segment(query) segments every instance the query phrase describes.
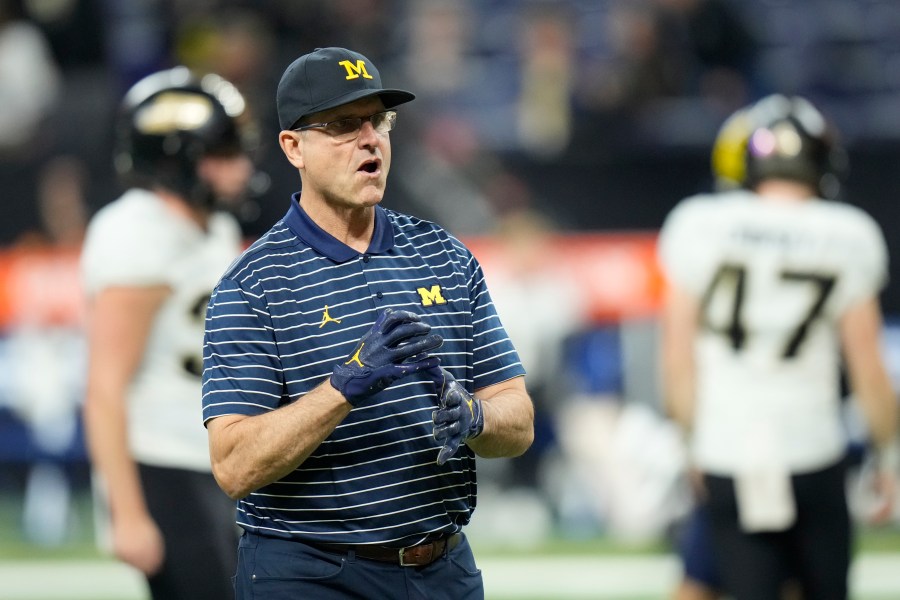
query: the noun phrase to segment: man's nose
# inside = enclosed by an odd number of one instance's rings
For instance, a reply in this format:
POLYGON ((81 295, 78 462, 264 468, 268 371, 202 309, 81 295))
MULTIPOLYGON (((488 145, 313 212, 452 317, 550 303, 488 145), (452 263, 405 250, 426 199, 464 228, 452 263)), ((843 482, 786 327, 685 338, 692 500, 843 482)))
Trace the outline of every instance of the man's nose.
POLYGON ((378 143, 379 137, 377 132, 370 118, 367 118, 362 121, 358 138, 358 143, 364 146, 374 145, 378 143))

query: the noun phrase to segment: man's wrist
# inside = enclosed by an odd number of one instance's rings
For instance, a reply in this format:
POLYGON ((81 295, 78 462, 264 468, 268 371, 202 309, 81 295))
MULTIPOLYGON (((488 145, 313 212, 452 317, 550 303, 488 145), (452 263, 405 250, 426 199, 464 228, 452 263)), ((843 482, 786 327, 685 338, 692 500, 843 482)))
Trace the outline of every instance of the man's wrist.
POLYGON ((900 440, 895 438, 888 445, 881 447, 876 450, 876 463, 880 471, 887 471, 896 474, 900 471, 900 440))
POLYGON ((366 389, 352 389, 355 388, 361 388, 361 381, 363 373, 346 366, 339 364, 333 368, 332 373, 329 379, 331 386, 335 388, 351 405, 355 406, 366 397, 366 389))
POLYGON ((472 403, 474 418, 470 426, 470 433, 467 437, 467 439, 475 439, 483 433, 484 429, 484 406, 481 400, 472 395, 469 396, 472 403))

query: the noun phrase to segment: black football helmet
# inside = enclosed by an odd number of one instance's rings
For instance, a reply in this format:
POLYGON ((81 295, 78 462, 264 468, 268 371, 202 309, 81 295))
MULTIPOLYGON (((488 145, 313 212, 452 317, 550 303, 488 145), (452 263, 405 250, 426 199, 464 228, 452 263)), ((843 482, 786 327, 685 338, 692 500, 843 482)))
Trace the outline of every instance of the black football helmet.
POLYGON ((713 149, 712 164, 719 188, 738 187, 752 188, 762 180, 777 178, 798 181, 812 185, 823 198, 836 198, 846 166, 846 155, 839 143, 836 129, 807 99, 776 94, 768 96, 734 113, 721 127, 713 149))
POLYGON ((215 74, 198 75, 183 66, 150 74, 132 86, 121 101, 114 162, 117 171, 129 185, 149 188, 159 186, 181 195, 196 205, 209 206, 215 201, 211 189, 197 176, 197 163, 205 156, 233 156, 249 151, 247 109, 244 97, 232 84, 215 74))

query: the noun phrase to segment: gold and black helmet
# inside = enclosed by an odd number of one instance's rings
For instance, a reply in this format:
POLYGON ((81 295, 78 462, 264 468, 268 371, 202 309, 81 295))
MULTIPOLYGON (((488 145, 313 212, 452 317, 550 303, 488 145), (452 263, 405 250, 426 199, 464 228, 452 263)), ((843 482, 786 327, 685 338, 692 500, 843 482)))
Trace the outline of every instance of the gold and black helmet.
POLYGON ((121 101, 114 160, 117 172, 130 184, 145 187, 159 186, 184 196, 191 201, 204 204, 209 202, 209 192, 198 179, 196 165, 203 156, 229 156, 244 153, 248 150, 247 127, 247 107, 243 96, 232 84, 215 74, 198 75, 183 66, 150 74, 132 86, 121 101))
POLYGON ((812 103, 801 97, 776 94, 768 96, 733 113, 722 125, 717 136, 712 153, 712 168, 719 189, 743 187, 752 188, 762 180, 777 178, 798 181, 812 185, 823 198, 834 198, 839 190, 840 180, 846 169, 846 158, 835 128, 812 103))

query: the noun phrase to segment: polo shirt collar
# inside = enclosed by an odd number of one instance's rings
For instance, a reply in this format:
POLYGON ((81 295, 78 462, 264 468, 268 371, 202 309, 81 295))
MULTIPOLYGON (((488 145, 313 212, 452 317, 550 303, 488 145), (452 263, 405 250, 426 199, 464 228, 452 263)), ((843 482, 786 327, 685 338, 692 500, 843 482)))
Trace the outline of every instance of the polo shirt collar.
MULTIPOLYGON (((291 206, 284 220, 291 231, 319 253, 338 263, 346 262, 357 257, 360 253, 337 239, 317 225, 302 208, 299 204, 299 192, 292 194, 291 206)), ((384 254, 394 246, 394 237, 393 228, 387 215, 383 208, 376 205, 374 233, 366 254, 384 254)))

